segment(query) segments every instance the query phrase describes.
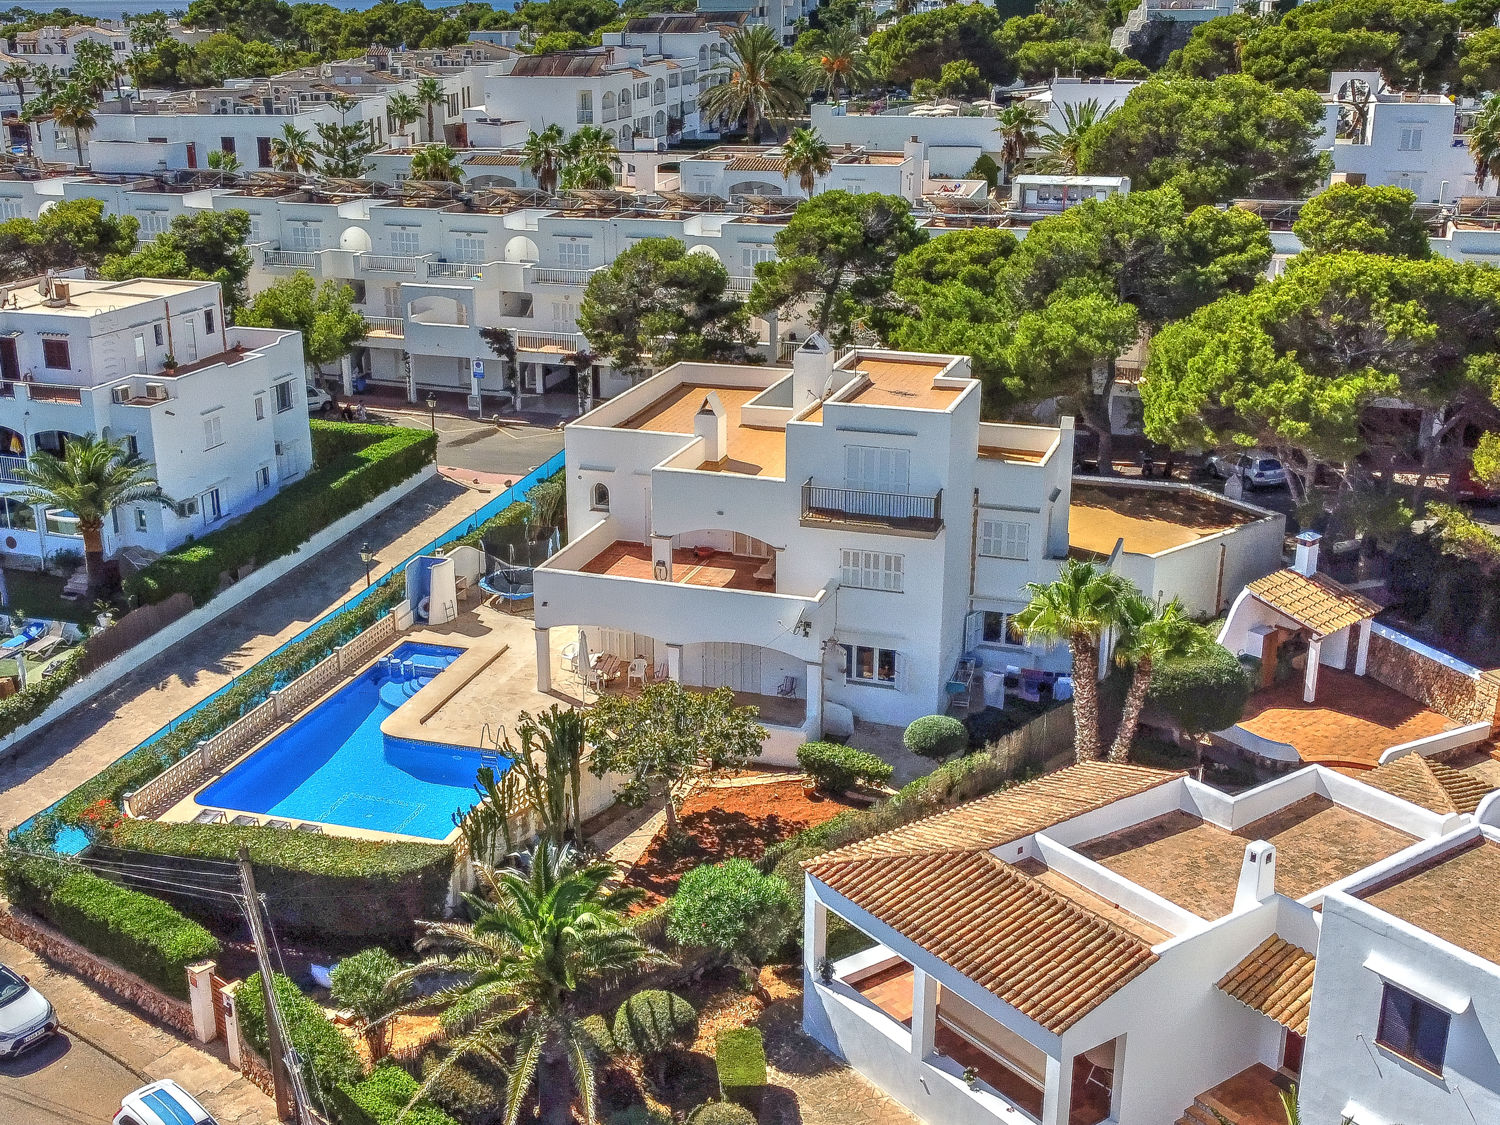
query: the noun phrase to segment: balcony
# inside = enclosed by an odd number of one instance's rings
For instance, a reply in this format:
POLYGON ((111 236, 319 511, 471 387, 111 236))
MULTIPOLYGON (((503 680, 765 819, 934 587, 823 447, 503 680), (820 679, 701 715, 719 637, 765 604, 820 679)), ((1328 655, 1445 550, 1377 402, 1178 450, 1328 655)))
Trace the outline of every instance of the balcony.
POLYGON ((384 273, 417 276, 422 260, 419 256, 405 255, 384 255, 369 253, 361 253, 356 256, 357 266, 367 272, 384 273))
POLYGON ((597 269, 584 269, 530 266, 526 270, 527 279, 532 283, 573 287, 586 287, 597 269))
POLYGON ((522 332, 515 332, 515 345, 518 351, 546 353, 562 356, 578 352, 586 348, 586 342, 581 333, 550 332, 522 332))
POLYGON ((427 276, 429 280, 474 280, 481 276, 485 269, 486 263, 454 262, 429 262, 427 276))
POLYGON ((316 273, 318 265, 318 251, 265 251, 263 263, 265 269, 282 269, 303 270, 316 273))
POLYGON ((41 383, 29 381, 7 381, 0 384, 0 398, 14 398, 23 396, 31 402, 62 404, 82 404, 82 389, 76 386, 41 383))
MULTIPOLYGON (((727 288, 729 292, 742 296, 748 295, 752 290, 755 279, 751 277, 743 277, 729 276, 727 288)), ((795 351, 795 345, 801 341, 787 341, 794 345, 791 350, 795 351)))
POLYGON ((405 325, 403 319, 398 317, 380 317, 366 316, 365 320, 367 327, 366 338, 403 338, 405 334, 405 325))
POLYGON ((805 527, 825 523, 836 523, 852 527, 867 526, 873 529, 890 530, 932 536, 943 527, 941 510, 942 490, 931 496, 916 494, 860 490, 815 484, 810 477, 802 486, 802 522, 805 527))
POLYGON ((9 484, 21 483, 21 479, 17 471, 27 466, 28 460, 25 456, 0 456, 0 483, 9 484))

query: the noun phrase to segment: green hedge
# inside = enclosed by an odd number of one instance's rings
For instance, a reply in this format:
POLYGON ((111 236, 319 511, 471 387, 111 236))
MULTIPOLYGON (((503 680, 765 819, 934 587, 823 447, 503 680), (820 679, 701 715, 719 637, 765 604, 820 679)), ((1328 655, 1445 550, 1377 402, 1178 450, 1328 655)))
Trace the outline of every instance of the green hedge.
POLYGON ((0 738, 6 737, 22 726, 36 719, 52 705, 65 689, 78 680, 80 674, 79 667, 85 654, 84 646, 78 645, 64 659, 51 676, 44 678, 38 676, 20 691, 0 701, 0 738))
POLYGON ((268 698, 271 690, 295 678, 328 656, 337 647, 362 632, 404 596, 404 584, 392 581, 355 607, 341 613, 307 637, 250 668, 217 698, 183 721, 148 750, 120 759, 71 792, 39 827, 44 835, 59 824, 74 825, 85 808, 103 798, 119 804, 125 794, 139 787, 187 754, 201 740, 212 736, 268 698))
POLYGON ((888 781, 895 769, 875 755, 841 744, 825 742, 808 742, 798 749, 797 758, 799 767, 826 791, 840 793, 858 784, 882 785, 888 781))
POLYGON ((310 427, 314 468, 320 468, 365 449, 389 436, 399 427, 327 420, 311 418, 310 427))
MULTIPOLYGON (((357 839, 286 829, 225 825, 202 825, 128 819, 110 834, 109 846, 98 847, 100 856, 129 860, 132 852, 151 855, 153 863, 192 871, 201 860, 233 860, 242 844, 249 849, 257 884, 279 929, 288 934, 367 944, 411 940, 416 930, 414 919, 441 917, 454 861, 454 848, 444 845, 357 839)), ((239 916, 233 904, 185 898, 181 907, 191 915, 231 922, 239 916)))
MULTIPOLYGON (((401 1125, 458 1125, 455 1119, 437 1107, 423 1101, 405 1109, 419 1088, 419 1082, 398 1066, 388 1063, 376 1068, 368 1078, 355 1085, 344 1085, 339 1088, 339 1096, 333 1099, 335 1112, 341 1119, 341 1125, 397 1125, 398 1119, 401 1125)), ((501 1097, 500 1090, 494 1096, 501 1097)))
MULTIPOLYGON (((205 604, 218 591, 223 575, 249 564, 261 566, 298 550, 308 538, 380 496, 436 460, 436 435, 432 431, 392 427, 361 427, 378 440, 348 452, 314 470, 232 524, 157 559, 125 582, 126 592, 143 604, 157 603, 180 591, 190 594, 197 605, 205 604)), ((320 438, 326 448, 343 448, 347 443, 343 437, 320 438)))
POLYGON ((716 1037, 715 1056, 717 1072, 722 1096, 728 1101, 756 1109, 767 1081, 767 1066, 762 1033, 758 1027, 722 1029, 716 1037))
POLYGON ((948 715, 927 715, 914 720, 906 729, 903 735, 903 742, 907 749, 921 756, 941 760, 963 752, 969 745, 968 731, 958 719, 948 715))
MULTIPOLYGON (((328 1091, 339 1085, 356 1083, 362 1078, 362 1065, 353 1045, 325 1016, 321 1008, 299 990, 295 983, 281 974, 272 973, 272 981, 287 1036, 300 1057, 303 1071, 313 1092, 328 1091)), ((265 1005, 261 975, 255 972, 242 984, 236 994, 236 1008, 244 1038, 263 1058, 269 1059, 265 1005)))
POLYGON ((41 860, 24 859, 6 863, 7 889, 13 901, 30 909, 80 945, 149 982, 170 995, 188 998, 186 966, 219 957, 221 950, 218 940, 199 924, 183 916, 165 902, 90 873, 41 860))

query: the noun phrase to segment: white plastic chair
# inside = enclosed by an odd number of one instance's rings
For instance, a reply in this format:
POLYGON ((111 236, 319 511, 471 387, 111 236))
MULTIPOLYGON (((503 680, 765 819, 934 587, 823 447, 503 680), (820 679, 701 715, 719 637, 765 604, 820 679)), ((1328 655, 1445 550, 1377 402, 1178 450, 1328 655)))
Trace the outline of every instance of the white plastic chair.
POLYGON ((637 657, 630 662, 627 671, 627 687, 638 682, 643 688, 646 680, 647 662, 643 657, 637 657))
POLYGON ((560 657, 562 666, 576 675, 578 671, 578 661, 579 647, 576 642, 570 642, 561 648, 560 657))

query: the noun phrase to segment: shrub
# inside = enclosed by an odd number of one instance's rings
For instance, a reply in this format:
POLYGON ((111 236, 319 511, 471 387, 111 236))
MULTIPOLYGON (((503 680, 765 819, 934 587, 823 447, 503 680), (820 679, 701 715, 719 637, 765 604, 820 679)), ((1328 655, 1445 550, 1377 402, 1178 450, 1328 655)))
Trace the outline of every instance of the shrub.
MULTIPOLYGON (((458 1125, 451 1116, 425 1101, 419 1101, 408 1110, 407 1106, 419 1088, 418 1082, 398 1066, 386 1064, 376 1068, 369 1077, 355 1085, 345 1084, 341 1091, 374 1125, 419 1125, 458 1125)), ((341 1116, 347 1123, 353 1115, 346 1112, 341 1116)))
POLYGON ((1197 734, 1225 729, 1240 721, 1252 690, 1252 681, 1249 671, 1224 646, 1214 645, 1205 654, 1166 662, 1156 668, 1148 694, 1148 701, 1166 712, 1186 733, 1197 734))
POLYGON ((34 860, 6 865, 9 884, 24 883, 26 888, 14 897, 83 946, 170 994, 185 999, 188 994, 186 966, 220 956, 220 942, 200 925, 183 916, 165 902, 84 871, 65 872, 62 866, 34 860))
POLYGON ((401 962, 386 949, 373 947, 339 960, 332 970, 330 991, 333 999, 341 1007, 351 1009, 362 1019, 367 1021, 381 1017, 399 1004, 400 998, 387 990, 387 983, 403 967, 401 962))
MULTIPOLYGON (((504 1089, 506 1077, 498 1065, 486 1062, 474 1056, 469 1056, 451 1063, 429 1089, 426 1099, 463 1125, 496 1125, 504 1118, 503 1096, 498 1092, 504 1089)), ((443 1061, 436 1053, 428 1052, 422 1059, 422 1079, 430 1078, 433 1072, 443 1061)))
POLYGON ((638 992, 621 1004, 615 1016, 611 1038, 619 1050, 659 1064, 674 1050, 688 1046, 695 1038, 698 1022, 697 1013, 691 1003, 676 994, 662 990, 652 989, 638 992))
POLYGON ((786 883, 772 875, 764 874, 746 859, 732 859, 719 864, 698 866, 683 877, 671 902, 668 936, 681 944, 709 948, 734 958, 743 958, 759 965, 771 957, 784 943, 791 928, 791 898, 786 883))
MULTIPOLYGON (((125 590, 142 604, 155 604, 178 592, 186 592, 201 606, 217 593, 224 575, 249 565, 262 566, 297 550, 309 537, 360 508, 435 460, 436 434, 431 431, 396 427, 363 427, 374 441, 346 452, 314 470, 238 520, 157 559, 127 580, 125 590)), ((346 447, 345 438, 328 436, 319 438, 325 451, 346 447)))
POLYGON ((85 646, 79 645, 63 659, 52 675, 46 678, 36 677, 22 690, 0 701, 0 738, 5 737, 39 717, 54 703, 64 690, 77 681, 80 675, 80 667, 85 654, 85 646))
POLYGON ((756 1115, 743 1106, 730 1102, 711 1101, 696 1108, 688 1116, 686 1125, 756 1125, 756 1115))
POLYGON ((657 1111, 643 1105, 633 1105, 609 1114, 608 1125, 673 1125, 673 1119, 670 1114, 657 1111))
POLYGON ((825 742, 809 742, 799 748, 797 756, 799 767, 813 779, 825 791, 840 793, 858 784, 883 785, 893 775, 893 767, 874 755, 840 744, 825 742))
POLYGON ((914 720, 906 729, 903 735, 903 742, 907 749, 919 755, 937 760, 941 760, 962 752, 968 747, 968 731, 958 719, 947 715, 929 715, 914 720))
POLYGON ((602 1015, 593 1014, 583 1018, 580 1022, 581 1029, 596 1057, 602 1059, 608 1058, 619 1052, 606 1018, 602 1015))
POLYGON ((767 1066, 762 1033, 758 1027, 722 1029, 716 1037, 715 1059, 721 1094, 727 1100, 755 1110, 758 1106, 760 1096, 767 1081, 767 1066))
MULTIPOLYGON (((202 859, 234 860, 242 844, 249 849, 258 886, 278 927, 287 933, 362 942, 408 940, 414 935, 415 918, 439 916, 445 902, 454 859, 453 848, 444 845, 366 840, 264 827, 185 824, 130 819, 112 833, 111 846, 98 849, 103 857, 130 860, 134 852, 152 855, 154 864, 192 871, 202 859)), ((185 898, 181 907, 191 915, 221 918, 227 925, 239 917, 233 904, 185 898)))
MULTIPOLYGON (((309 1084, 314 1091, 328 1091, 341 1084, 358 1082, 362 1073, 361 1063, 352 1045, 326 1017, 319 1006, 303 994, 291 980, 280 974, 273 974, 272 981, 288 1039, 297 1052, 309 1084)), ((243 983, 236 994, 236 1008, 246 1041, 264 1057, 269 1057, 265 1006, 261 976, 256 972, 243 983)))

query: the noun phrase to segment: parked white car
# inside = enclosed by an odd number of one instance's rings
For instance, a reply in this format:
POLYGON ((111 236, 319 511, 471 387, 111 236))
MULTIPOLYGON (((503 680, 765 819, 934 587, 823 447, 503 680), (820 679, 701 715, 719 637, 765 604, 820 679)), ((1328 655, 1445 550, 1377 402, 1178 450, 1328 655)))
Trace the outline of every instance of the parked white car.
POLYGON ((306 387, 309 413, 320 413, 330 409, 334 406, 334 401, 331 395, 326 391, 309 383, 306 387))
POLYGON ((1285 468, 1277 458, 1263 451, 1256 450, 1248 453, 1213 455, 1207 459, 1205 466, 1213 475, 1226 480, 1237 474, 1247 488, 1270 488, 1285 485, 1287 480, 1285 468))
POLYGON ((152 1083, 124 1096, 120 1109, 113 1119, 113 1125, 217 1125, 215 1120, 201 1104, 174 1081, 168 1079, 152 1083))
POLYGON ((57 1031, 58 1023, 54 1010, 49 1002, 19 974, 4 966, 0 966, 0 1058, 13 1058, 46 1040, 57 1031))

